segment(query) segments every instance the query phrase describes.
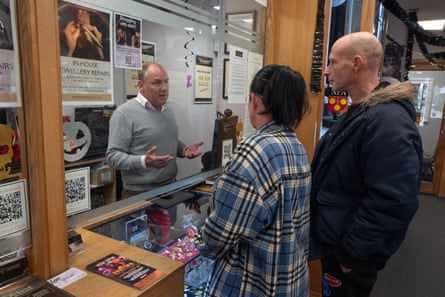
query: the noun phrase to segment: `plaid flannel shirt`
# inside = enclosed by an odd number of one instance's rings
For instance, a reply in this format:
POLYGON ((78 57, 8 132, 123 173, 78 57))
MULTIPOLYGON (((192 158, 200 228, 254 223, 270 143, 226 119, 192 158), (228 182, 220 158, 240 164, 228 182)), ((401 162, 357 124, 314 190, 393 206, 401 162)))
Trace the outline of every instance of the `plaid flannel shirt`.
POLYGON ((310 166, 305 149, 298 140, 294 130, 285 130, 272 122, 264 126, 255 134, 248 137, 239 144, 231 161, 227 164, 221 177, 215 182, 211 204, 212 210, 203 227, 203 236, 205 244, 201 254, 215 260, 213 271, 206 289, 206 296, 288 296, 309 297, 308 267, 309 225, 309 200, 311 180, 310 166))

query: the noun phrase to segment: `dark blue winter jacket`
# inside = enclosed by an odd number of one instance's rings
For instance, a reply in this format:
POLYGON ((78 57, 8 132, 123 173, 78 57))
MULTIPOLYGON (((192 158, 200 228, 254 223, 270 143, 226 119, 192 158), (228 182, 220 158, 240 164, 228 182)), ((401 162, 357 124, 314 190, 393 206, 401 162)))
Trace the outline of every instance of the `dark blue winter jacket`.
POLYGON ((318 144, 312 163, 311 220, 311 234, 310 257, 315 259, 325 255, 334 254, 342 265, 352 268, 358 262, 383 264, 399 248, 405 237, 409 225, 418 207, 418 196, 420 184, 423 153, 421 138, 415 121, 416 113, 412 102, 416 97, 416 89, 408 82, 389 86, 384 89, 373 92, 358 105, 350 108, 329 131, 327 131, 318 144))

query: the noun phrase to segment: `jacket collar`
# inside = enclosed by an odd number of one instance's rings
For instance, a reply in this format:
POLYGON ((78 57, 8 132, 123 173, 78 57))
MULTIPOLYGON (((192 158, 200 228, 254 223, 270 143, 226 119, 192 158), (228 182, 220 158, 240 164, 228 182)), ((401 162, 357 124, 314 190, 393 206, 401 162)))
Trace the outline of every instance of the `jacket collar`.
POLYGON ((400 83, 392 84, 386 87, 377 90, 373 92, 364 98, 361 102, 365 106, 372 106, 381 103, 392 101, 405 101, 414 102, 417 97, 417 91, 414 85, 410 81, 400 83))

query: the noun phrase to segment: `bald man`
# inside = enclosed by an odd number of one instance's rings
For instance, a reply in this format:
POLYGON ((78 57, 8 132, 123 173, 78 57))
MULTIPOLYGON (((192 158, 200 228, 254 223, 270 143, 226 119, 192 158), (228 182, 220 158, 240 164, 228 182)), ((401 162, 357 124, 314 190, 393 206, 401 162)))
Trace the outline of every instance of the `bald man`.
POLYGON ((113 113, 110 120, 109 142, 106 154, 108 164, 116 169, 121 170, 123 187, 122 197, 126 198, 160 187, 176 180, 177 170, 176 157, 193 159, 201 155, 199 148, 204 143, 201 141, 187 146, 178 138, 178 129, 173 108, 168 105, 169 85, 169 76, 164 67, 157 63, 149 62, 144 64, 138 74, 138 83, 139 91, 136 97, 120 105, 113 113))
POLYGON ((322 271, 323 296, 338 297, 365 297, 369 296, 378 274, 390 257, 397 251, 404 239, 409 225, 418 207, 418 196, 420 184, 423 152, 421 139, 415 121, 416 112, 412 103, 416 96, 416 90, 409 82, 396 84, 377 90, 379 82, 379 70, 383 57, 383 51, 380 41, 369 32, 357 32, 342 37, 333 44, 329 57, 329 63, 325 72, 330 84, 335 91, 346 91, 349 95, 352 103, 334 126, 318 142, 312 164, 313 178, 311 192, 311 234, 310 255, 311 259, 321 259, 322 271))

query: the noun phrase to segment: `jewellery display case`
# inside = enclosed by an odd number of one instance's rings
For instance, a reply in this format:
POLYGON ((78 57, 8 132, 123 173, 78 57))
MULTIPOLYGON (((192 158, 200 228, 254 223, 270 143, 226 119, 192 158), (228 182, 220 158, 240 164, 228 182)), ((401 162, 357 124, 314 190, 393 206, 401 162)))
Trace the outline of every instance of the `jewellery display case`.
MULTIPOLYGON (((125 199, 116 202, 69 218, 68 223, 80 233, 85 232, 90 235, 99 236, 114 244, 124 245, 131 249, 137 249, 142 253, 172 260, 183 268, 183 284, 186 296, 194 296, 196 292, 201 292, 208 277, 212 262, 208 259, 201 257, 199 252, 200 236, 198 231, 208 215, 211 195, 211 186, 206 184, 206 180, 210 179, 220 174, 222 169, 218 168, 213 170, 200 173, 168 185, 125 199)), ((73 257, 71 264, 75 265, 80 262, 84 264, 85 255, 80 254, 73 257)), ((91 244, 85 241, 85 250, 91 249, 91 244)))

